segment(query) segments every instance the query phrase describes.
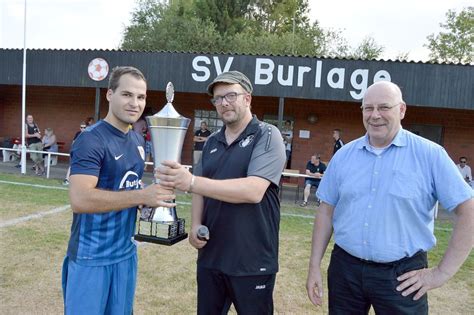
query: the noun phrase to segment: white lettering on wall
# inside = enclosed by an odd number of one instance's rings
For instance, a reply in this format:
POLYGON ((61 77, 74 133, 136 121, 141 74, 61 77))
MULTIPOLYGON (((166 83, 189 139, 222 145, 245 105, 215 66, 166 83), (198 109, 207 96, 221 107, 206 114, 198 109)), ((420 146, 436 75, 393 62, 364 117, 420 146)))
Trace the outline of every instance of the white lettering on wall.
MULTIPOLYGON (((350 78, 345 79, 346 68, 338 67, 328 69, 326 80, 323 79, 323 60, 316 60, 312 66, 303 66, 275 64, 275 61, 269 58, 255 58, 255 74, 254 85, 274 85, 271 89, 278 90, 278 87, 291 88, 302 87, 314 84, 314 89, 344 89, 346 83, 351 85, 342 93, 349 93, 352 98, 359 101, 363 96, 369 84, 369 78, 370 74, 369 69, 356 69, 350 73, 350 78), (314 70, 314 81, 312 82, 312 75, 304 75, 314 70), (296 87, 295 84, 295 76, 296 78, 296 87)), ((192 65, 193 70, 192 77, 196 82, 205 82, 211 80, 211 69, 214 68, 217 75, 230 70, 235 57, 228 57, 226 60, 221 57, 215 56, 211 58, 206 56, 197 56, 193 58, 192 65)), ((372 82, 384 81, 391 81, 391 76, 389 72, 385 70, 379 70, 374 74, 372 82)), ((296 90, 293 92, 283 94, 288 95, 294 93, 294 97, 303 97, 303 95, 298 95, 296 90)), ((305 89, 305 93, 308 93, 308 89, 305 89)))
POLYGON ((337 89, 343 89, 344 87, 345 68, 332 68, 328 73, 327 77, 327 81, 330 87, 337 89), (334 81, 334 77, 336 74, 338 78, 337 81, 334 81))
POLYGON ((278 65, 277 79, 279 83, 283 86, 292 86, 293 84, 293 76, 294 66, 288 66, 288 72, 287 79, 285 79, 283 78, 284 70, 284 66, 282 65, 278 65))
POLYGON ((211 63, 210 59, 208 57, 204 56, 198 56, 193 59, 192 64, 193 69, 197 72, 201 72, 204 74, 199 75, 199 74, 192 72, 192 77, 195 81, 200 82, 204 82, 210 79, 210 71, 207 66, 199 65, 200 63, 204 63, 210 65, 211 63))
POLYGON ((350 81, 351 85, 354 89, 359 90, 359 93, 358 93, 354 91, 350 91, 351 96, 355 99, 361 99, 365 93, 368 83, 368 75, 369 71, 366 69, 356 69, 351 75, 350 81), (359 79, 360 77, 360 83, 359 81, 358 83, 359 79))
POLYGON ((228 58, 224 67, 224 70, 221 70, 221 67, 220 62, 218 57, 214 56, 213 58, 217 75, 220 75, 221 73, 229 71, 231 65, 233 61, 234 57, 230 57, 228 58))
POLYGON ((302 87, 303 86, 304 78, 304 74, 311 71, 311 68, 309 67, 303 66, 299 66, 298 68, 298 72, 297 85, 298 87, 302 87))
POLYGON ((321 87, 321 83, 322 67, 322 61, 317 61, 316 64, 315 85, 316 88, 320 88, 321 87))
POLYGON ((379 71, 375 73, 373 81, 375 82, 373 83, 380 81, 391 81, 391 77, 389 73, 385 70, 379 70, 379 71))
POLYGON ((266 58, 258 58, 256 59, 255 80, 255 84, 262 85, 266 85, 272 82, 273 78, 273 71, 275 66, 274 62, 270 59, 266 58), (266 77, 264 78, 261 77, 266 77))

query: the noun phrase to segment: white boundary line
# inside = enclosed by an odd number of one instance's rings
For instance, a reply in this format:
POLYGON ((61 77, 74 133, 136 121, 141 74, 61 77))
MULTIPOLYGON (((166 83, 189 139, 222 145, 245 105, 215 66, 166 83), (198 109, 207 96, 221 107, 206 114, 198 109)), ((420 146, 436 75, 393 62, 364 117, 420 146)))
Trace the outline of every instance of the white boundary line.
POLYGON ((0 183, 7 184, 25 186, 27 186, 41 188, 53 189, 62 190, 68 190, 68 188, 64 187, 52 186, 44 185, 32 184, 16 182, 6 181, 0 180, 0 183))
MULTIPOLYGON (((52 214, 64 211, 71 207, 69 205, 57 208, 44 212, 27 216, 26 217, 22 217, 4 222, 5 223, 0 223, 0 228, 17 224, 18 223, 26 221, 37 218, 40 218, 46 215, 52 214)), ((40 188, 53 189, 64 190, 68 190, 68 188, 64 187, 51 186, 13 182, 0 180, 0 183, 17 185, 35 187, 40 188)), ((281 215, 282 216, 296 217, 310 219, 314 219, 314 215, 307 215, 290 213, 286 213, 282 212, 281 215)), ((452 228, 439 228, 435 227, 436 230, 447 231, 452 231, 452 228)), ((191 202, 177 202, 177 204, 191 205, 191 202)))
POLYGON ((51 209, 51 210, 21 217, 14 219, 9 220, 2 223, 0 223, 0 228, 8 227, 16 224, 35 219, 38 219, 48 215, 62 212, 67 210, 70 209, 70 205, 66 205, 55 208, 51 209))

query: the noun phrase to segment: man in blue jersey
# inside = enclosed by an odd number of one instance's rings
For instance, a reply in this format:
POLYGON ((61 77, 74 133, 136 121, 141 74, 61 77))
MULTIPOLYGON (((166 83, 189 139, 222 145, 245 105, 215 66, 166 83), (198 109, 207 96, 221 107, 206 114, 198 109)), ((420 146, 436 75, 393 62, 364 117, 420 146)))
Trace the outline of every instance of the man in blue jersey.
POLYGON ((442 286, 455 274, 468 256, 473 245, 474 211, 473 192, 456 170, 456 166, 441 146, 407 131, 400 126, 406 112, 406 106, 398 86, 389 81, 376 82, 366 90, 361 108, 363 123, 367 131, 366 135, 343 146, 332 159, 319 186, 317 194, 322 203, 315 219, 307 284, 308 295, 313 304, 322 305, 323 285, 320 265, 333 231, 335 243, 328 270, 329 314, 367 314, 371 305, 377 314, 428 314, 427 291, 442 286), (449 211, 454 211, 456 218, 452 236, 443 258, 437 266, 428 269, 427 252, 437 243, 433 233, 434 207, 437 200, 449 211))
POLYGON ((197 273, 198 301, 197 314, 225 314, 232 303, 239 314, 273 314, 273 292, 278 266, 278 239, 280 216, 280 207, 278 195, 279 180, 286 160, 284 143, 280 133, 275 126, 261 122, 251 113, 252 86, 249 79, 243 74, 237 71, 230 71, 219 74, 208 87, 208 93, 213 96, 211 101, 216 108, 217 113, 224 123, 224 127, 209 137, 204 145, 202 158, 193 174, 176 162, 167 161, 163 163, 166 167, 157 168, 157 175, 162 185, 193 192, 192 203, 192 228, 189 238, 191 245, 198 249, 197 273), (197 231, 201 224, 208 227, 210 239, 202 240, 197 237, 197 231))
POLYGON ((130 132, 129 126, 139 119, 145 107, 147 84, 144 76, 138 69, 131 67, 116 67, 111 73, 106 97, 109 102, 109 110, 105 119, 88 128, 74 143, 71 152, 71 170, 69 194, 73 216, 70 238, 66 256, 63 265, 63 294, 66 314, 132 314, 136 281, 137 263, 136 245, 132 241, 135 228, 137 205, 145 204, 149 206, 171 206, 163 200, 174 200, 173 192, 156 184, 141 189, 141 178, 143 173, 145 155, 143 138, 134 132, 130 132))

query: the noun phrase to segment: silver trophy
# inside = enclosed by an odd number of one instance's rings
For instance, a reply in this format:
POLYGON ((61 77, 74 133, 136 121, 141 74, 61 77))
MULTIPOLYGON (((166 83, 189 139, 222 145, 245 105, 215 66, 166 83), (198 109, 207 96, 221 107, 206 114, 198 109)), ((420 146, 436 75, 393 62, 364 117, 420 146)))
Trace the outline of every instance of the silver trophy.
MULTIPOLYGON (((155 167, 159 166, 163 160, 180 161, 182 149, 190 119, 182 116, 177 112, 172 104, 174 97, 174 89, 173 85, 170 81, 166 87, 166 92, 167 104, 155 115, 146 117, 151 136, 154 164, 155 167)), ((138 231, 134 238, 139 241, 151 242, 166 245, 172 245, 188 237, 185 232, 185 220, 177 217, 176 207, 169 208, 165 207, 160 207, 152 208, 144 206, 141 211, 138 221, 138 231)), ((155 180, 157 184, 159 180, 155 180)))

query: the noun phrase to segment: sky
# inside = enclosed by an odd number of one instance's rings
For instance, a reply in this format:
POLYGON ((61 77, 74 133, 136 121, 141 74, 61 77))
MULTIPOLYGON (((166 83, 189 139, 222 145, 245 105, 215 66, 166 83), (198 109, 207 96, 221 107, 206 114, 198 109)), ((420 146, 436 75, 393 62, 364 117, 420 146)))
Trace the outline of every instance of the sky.
MULTIPOLYGON (((319 21, 322 27, 340 30, 351 46, 356 46, 367 36, 373 37, 378 44, 384 46, 385 51, 381 58, 387 59, 394 58, 402 52, 409 52, 409 60, 427 60, 429 52, 423 45, 427 43, 426 37, 431 34, 440 32, 439 23, 445 22, 445 14, 451 8, 458 12, 463 8, 474 4, 472 0, 325 0, 309 0, 311 18, 319 21)), ((136 0, 27 0, 26 47, 33 49, 115 49, 119 47, 124 28, 130 24, 131 13, 136 7, 136 0)), ((24 10, 24 0, 0 0, 0 48, 23 48, 24 10)))

